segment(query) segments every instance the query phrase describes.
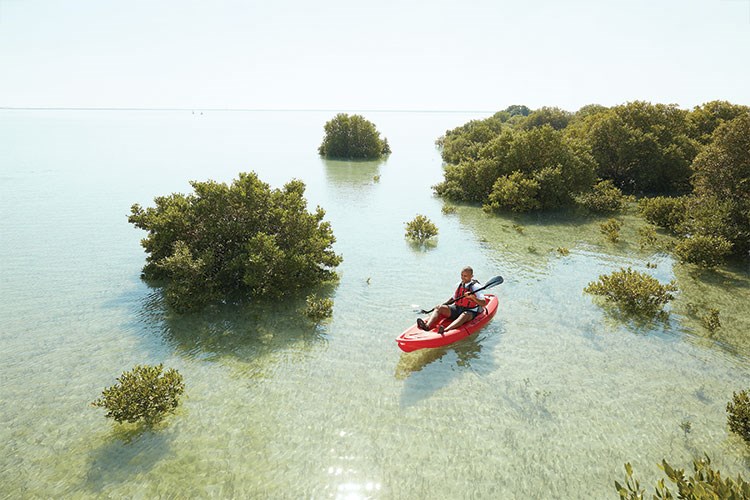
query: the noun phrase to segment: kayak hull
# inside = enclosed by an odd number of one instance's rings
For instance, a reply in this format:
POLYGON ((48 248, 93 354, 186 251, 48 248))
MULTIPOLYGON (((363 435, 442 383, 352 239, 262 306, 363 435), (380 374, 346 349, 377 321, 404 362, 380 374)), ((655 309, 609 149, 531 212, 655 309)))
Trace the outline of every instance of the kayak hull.
POLYGON ((484 307, 484 311, 472 320, 458 328, 447 332, 442 335, 437 332, 439 325, 446 327, 452 321, 448 318, 442 318, 431 331, 424 331, 418 328, 416 324, 404 331, 396 340, 400 349, 405 352, 411 352, 419 349, 440 347, 448 345, 468 337, 482 328, 493 318, 497 311, 498 305, 498 301, 497 296, 490 294, 485 294, 485 298, 488 299, 487 306, 484 307))

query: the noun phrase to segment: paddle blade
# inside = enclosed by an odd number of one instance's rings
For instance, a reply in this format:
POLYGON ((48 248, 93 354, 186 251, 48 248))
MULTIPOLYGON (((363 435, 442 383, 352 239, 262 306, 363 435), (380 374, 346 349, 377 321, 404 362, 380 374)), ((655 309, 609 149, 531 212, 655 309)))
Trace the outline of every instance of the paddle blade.
POLYGON ((503 277, 498 275, 492 278, 482 287, 479 289, 485 289, 493 287, 503 283, 504 281, 503 277))

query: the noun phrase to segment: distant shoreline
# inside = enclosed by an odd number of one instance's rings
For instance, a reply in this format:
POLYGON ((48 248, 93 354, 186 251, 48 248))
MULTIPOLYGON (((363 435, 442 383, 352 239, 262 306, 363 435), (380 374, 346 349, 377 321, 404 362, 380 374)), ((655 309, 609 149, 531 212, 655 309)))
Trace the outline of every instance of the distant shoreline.
POLYGON ((102 107, 10 107, 0 106, 0 111, 153 111, 220 112, 356 112, 379 113, 472 113, 480 114, 494 113, 498 110, 444 110, 396 109, 392 110, 384 109, 277 109, 255 108, 134 108, 102 107))

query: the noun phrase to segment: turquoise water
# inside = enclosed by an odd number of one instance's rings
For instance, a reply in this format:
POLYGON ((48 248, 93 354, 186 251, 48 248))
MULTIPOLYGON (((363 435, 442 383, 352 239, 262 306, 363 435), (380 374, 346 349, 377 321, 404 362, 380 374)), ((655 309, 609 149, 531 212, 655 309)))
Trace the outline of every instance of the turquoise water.
POLYGON ((642 484, 654 483, 662 457, 683 467, 705 452, 725 474, 750 476, 750 450, 726 428, 725 407, 733 392, 747 387, 750 373, 750 273, 744 268, 705 273, 677 264, 659 248, 639 249, 636 217, 624 214, 623 243, 606 243, 598 229, 599 219, 563 214, 516 217, 490 216, 471 206, 445 216, 429 187, 442 179, 441 160, 433 141, 448 129, 483 115, 452 113, 364 113, 388 139, 394 153, 383 163, 324 162, 316 154, 325 123, 335 112, 265 112, 7 111, 0 111, 0 381, 0 497, 36 497, 499 498, 615 498, 613 481, 623 479, 623 462, 631 461, 642 484), (189 179, 228 181, 252 169, 275 188, 294 177, 306 182, 309 207, 323 206, 337 238, 336 251, 343 255, 332 320, 316 328, 305 322, 291 299, 275 307, 225 307, 181 317, 165 311, 159 292, 138 279, 145 257, 138 241, 145 235, 126 222, 131 204, 151 205, 155 195, 189 191, 189 179), (499 313, 485 330, 449 348, 402 354, 393 339, 416 319, 415 309, 432 307, 451 293, 461 268, 468 263, 481 281, 501 273, 499 313), (187 387, 182 404, 161 429, 143 433, 110 422, 88 404, 121 373, 139 363, 161 363, 181 370, 187 387), (581 293, 588 282, 621 266, 632 266, 665 281, 676 279, 681 292, 667 321, 634 325, 581 293), (441 229, 435 247, 418 248, 404 240, 404 223, 421 212, 441 229), (720 308, 723 327, 711 336, 696 317, 708 306, 720 308))

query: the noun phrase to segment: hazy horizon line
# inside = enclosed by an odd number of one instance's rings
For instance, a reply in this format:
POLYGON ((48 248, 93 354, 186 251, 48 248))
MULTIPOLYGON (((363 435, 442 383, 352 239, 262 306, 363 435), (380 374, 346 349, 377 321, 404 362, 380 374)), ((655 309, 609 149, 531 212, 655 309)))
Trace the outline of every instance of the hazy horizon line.
POLYGON ((389 113, 394 112, 429 113, 495 113, 500 110, 472 110, 450 109, 371 109, 349 108, 231 108, 202 108, 164 107, 74 107, 54 106, 50 107, 6 106, 0 106, 0 110, 29 111, 190 111, 239 112, 343 112, 347 111, 366 112, 384 112, 389 113))

